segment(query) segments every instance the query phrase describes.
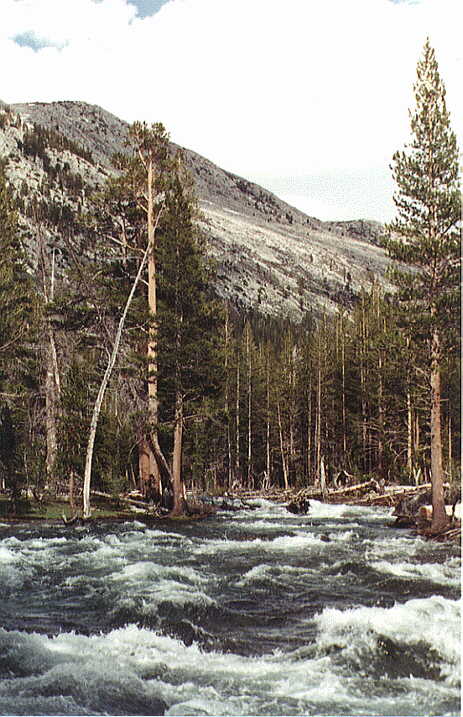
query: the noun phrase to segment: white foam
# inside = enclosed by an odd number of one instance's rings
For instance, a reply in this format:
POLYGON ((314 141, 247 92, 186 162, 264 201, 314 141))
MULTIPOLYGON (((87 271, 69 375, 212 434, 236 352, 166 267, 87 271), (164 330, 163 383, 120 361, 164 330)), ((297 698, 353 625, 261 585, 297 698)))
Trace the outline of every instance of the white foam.
POLYGON ((432 563, 415 564, 408 562, 389 562, 385 560, 374 561, 369 564, 379 572, 396 576, 402 578, 417 580, 425 580, 434 583, 444 585, 450 585, 458 588, 461 583, 460 561, 457 558, 440 564, 432 563))
POLYGON ((65 537, 45 538, 40 538, 32 539, 24 542, 24 548, 39 550, 49 549, 55 546, 64 544, 68 541, 65 537))
MULTIPOLYGON (((160 698, 166 701, 169 715, 207 714, 213 715, 264 714, 339 714, 347 712, 361 714, 398 714, 396 694, 378 688, 376 678, 369 686, 368 679, 340 673, 330 656, 317 654, 316 648, 337 646, 345 650, 352 644, 376 650, 375 635, 384 635, 413 644, 411 636, 414 632, 442 654, 448 667, 445 696, 456 696, 450 680, 457 657, 455 646, 445 633, 454 625, 459 608, 449 600, 433 599, 413 601, 391 609, 365 608, 344 611, 326 610, 316 619, 319 630, 318 645, 304 653, 299 652, 287 654, 280 652, 259 657, 247 657, 230 653, 204 652, 195 644, 187 647, 178 640, 132 626, 114 630, 105 635, 86 636, 64 633, 54 637, 0 632, 0 641, 9 644, 10 652, 16 652, 18 660, 26 656, 25 666, 30 676, 9 680, 4 685, 0 699, 11 693, 23 697, 53 694, 58 685, 82 707, 84 698, 88 709, 95 708, 106 693, 118 697, 137 693, 144 698, 160 698), (433 635, 429 639, 430 624, 433 635)), ((412 714, 417 704, 432 703, 442 691, 436 681, 412 680, 403 698, 404 710, 399 714, 412 714)))
POLYGON ((364 518, 371 522, 385 523, 389 513, 389 509, 378 507, 360 506, 345 504, 326 503, 311 499, 308 517, 328 519, 341 519, 351 521, 355 521, 360 518, 364 518))
POLYGON ((156 611, 160 603, 166 602, 183 607, 187 605, 212 606, 215 602, 202 587, 210 582, 208 577, 188 566, 165 566, 146 561, 129 564, 111 574, 109 578, 113 584, 122 583, 123 587, 118 587, 118 595, 115 599, 115 607, 119 609, 124 607, 130 609, 135 606, 134 597, 142 597, 142 602, 138 609, 144 614, 150 615, 156 611))
POLYGON ((324 648, 334 645, 341 648, 357 650, 365 646, 374 653, 378 636, 385 636, 397 642, 412 645, 422 642, 441 654, 443 661, 442 673, 453 685, 459 674, 460 660, 461 601, 452 601, 439 596, 433 596, 426 599, 415 599, 402 604, 396 604, 392 608, 362 607, 342 611, 332 608, 327 608, 315 619, 319 630, 318 644, 324 648))
POLYGON ((250 540, 238 540, 234 539, 218 540, 210 540, 196 548, 195 554, 204 554, 231 553, 246 552, 260 554, 266 554, 274 552, 296 552, 300 554, 315 547, 322 550, 326 548, 329 543, 322 541, 320 536, 310 532, 296 532, 291 535, 278 537, 267 540, 257 538, 250 540))
POLYGON ((5 564, 16 562, 17 558, 16 556, 9 548, 4 545, 0 545, 0 563, 5 564))

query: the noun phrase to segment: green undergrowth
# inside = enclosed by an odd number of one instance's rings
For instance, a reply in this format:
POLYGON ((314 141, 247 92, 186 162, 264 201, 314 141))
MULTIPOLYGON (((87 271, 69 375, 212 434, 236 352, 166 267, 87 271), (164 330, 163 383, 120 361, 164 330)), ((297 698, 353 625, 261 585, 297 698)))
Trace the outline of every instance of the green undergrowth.
MULTIPOLYGON (((0 495, 0 520, 12 520, 27 521, 31 520, 62 521, 63 514, 68 519, 74 515, 68 502, 63 500, 53 499, 40 501, 21 499, 14 501, 5 495, 0 495)), ((133 518, 137 515, 129 510, 125 510, 115 502, 103 499, 95 499, 92 503, 92 518, 101 519, 110 519, 133 518)), ((80 516, 82 512, 81 506, 76 505, 76 510, 80 516)))

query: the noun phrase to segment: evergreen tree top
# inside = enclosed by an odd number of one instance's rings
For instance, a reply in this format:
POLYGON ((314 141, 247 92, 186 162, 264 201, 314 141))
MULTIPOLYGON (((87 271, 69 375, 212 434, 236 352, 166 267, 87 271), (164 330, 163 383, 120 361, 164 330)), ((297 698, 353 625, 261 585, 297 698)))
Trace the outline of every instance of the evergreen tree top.
POLYGON ((402 151, 394 153, 392 169, 397 188, 394 198, 398 216, 387 228, 392 238, 386 243, 391 255, 398 260, 424 266, 434 259, 448 254, 450 244, 454 250, 459 243, 456 235, 460 218, 459 157, 456 136, 450 125, 450 115, 446 106, 444 85, 440 76, 434 51, 427 38, 422 56, 417 66, 417 80, 414 86, 416 105, 410 116, 411 127, 413 135, 411 144, 402 151))
POLYGON ((460 274, 460 245, 461 203, 458 150, 456 136, 450 125, 450 115, 446 106, 444 85, 439 72, 434 50, 427 39, 417 67, 417 80, 414 86, 416 104, 410 115, 412 142, 405 150, 394 153, 392 169, 397 188, 394 198, 397 210, 397 218, 387 226, 388 237, 385 244, 389 254, 395 260, 409 264, 412 268, 397 267, 392 277, 399 288, 399 298, 406 302, 412 302, 417 319, 416 311, 434 325, 449 323, 449 317, 458 314, 460 274))

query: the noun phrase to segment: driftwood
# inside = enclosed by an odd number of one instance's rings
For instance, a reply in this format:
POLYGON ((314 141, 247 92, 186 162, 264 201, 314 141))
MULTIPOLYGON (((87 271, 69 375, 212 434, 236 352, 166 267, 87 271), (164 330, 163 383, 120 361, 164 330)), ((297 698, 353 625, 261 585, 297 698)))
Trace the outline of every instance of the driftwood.
POLYGON ((461 542, 461 526, 458 527, 450 529, 441 533, 437 535, 431 535, 427 536, 426 532, 422 533, 427 537, 431 537, 435 540, 439 542, 461 542))
POLYGON ((378 488, 378 484, 376 480, 372 479, 371 480, 357 484, 332 491, 329 492, 329 496, 333 496, 349 494, 353 493, 357 491, 364 491, 369 488, 376 489, 378 488))
POLYGON ((104 498, 110 500, 114 502, 124 502, 136 506, 143 507, 146 509, 148 508, 148 504, 142 500, 138 500, 121 495, 116 496, 100 491, 96 490, 92 490, 91 495, 104 498))

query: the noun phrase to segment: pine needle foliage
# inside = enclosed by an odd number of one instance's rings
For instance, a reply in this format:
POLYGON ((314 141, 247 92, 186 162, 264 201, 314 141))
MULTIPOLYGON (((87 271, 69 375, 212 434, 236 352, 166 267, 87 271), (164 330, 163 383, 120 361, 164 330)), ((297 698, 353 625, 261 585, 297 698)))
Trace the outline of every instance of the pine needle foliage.
POLYGON ((461 206, 457 139, 450 125, 450 116, 446 104, 446 91, 439 73, 434 51, 427 39, 424 48, 423 55, 417 66, 417 81, 414 87, 416 107, 410 114, 412 141, 404 150, 394 153, 392 170, 397 189, 394 198, 398 217, 387 227, 388 237, 385 243, 389 255, 402 264, 393 270, 393 278, 399 289, 399 298, 408 305, 410 322, 416 327, 419 321, 429 334, 433 326, 458 325, 460 298, 460 228, 461 206), (406 263, 411 268, 403 268, 406 263))

